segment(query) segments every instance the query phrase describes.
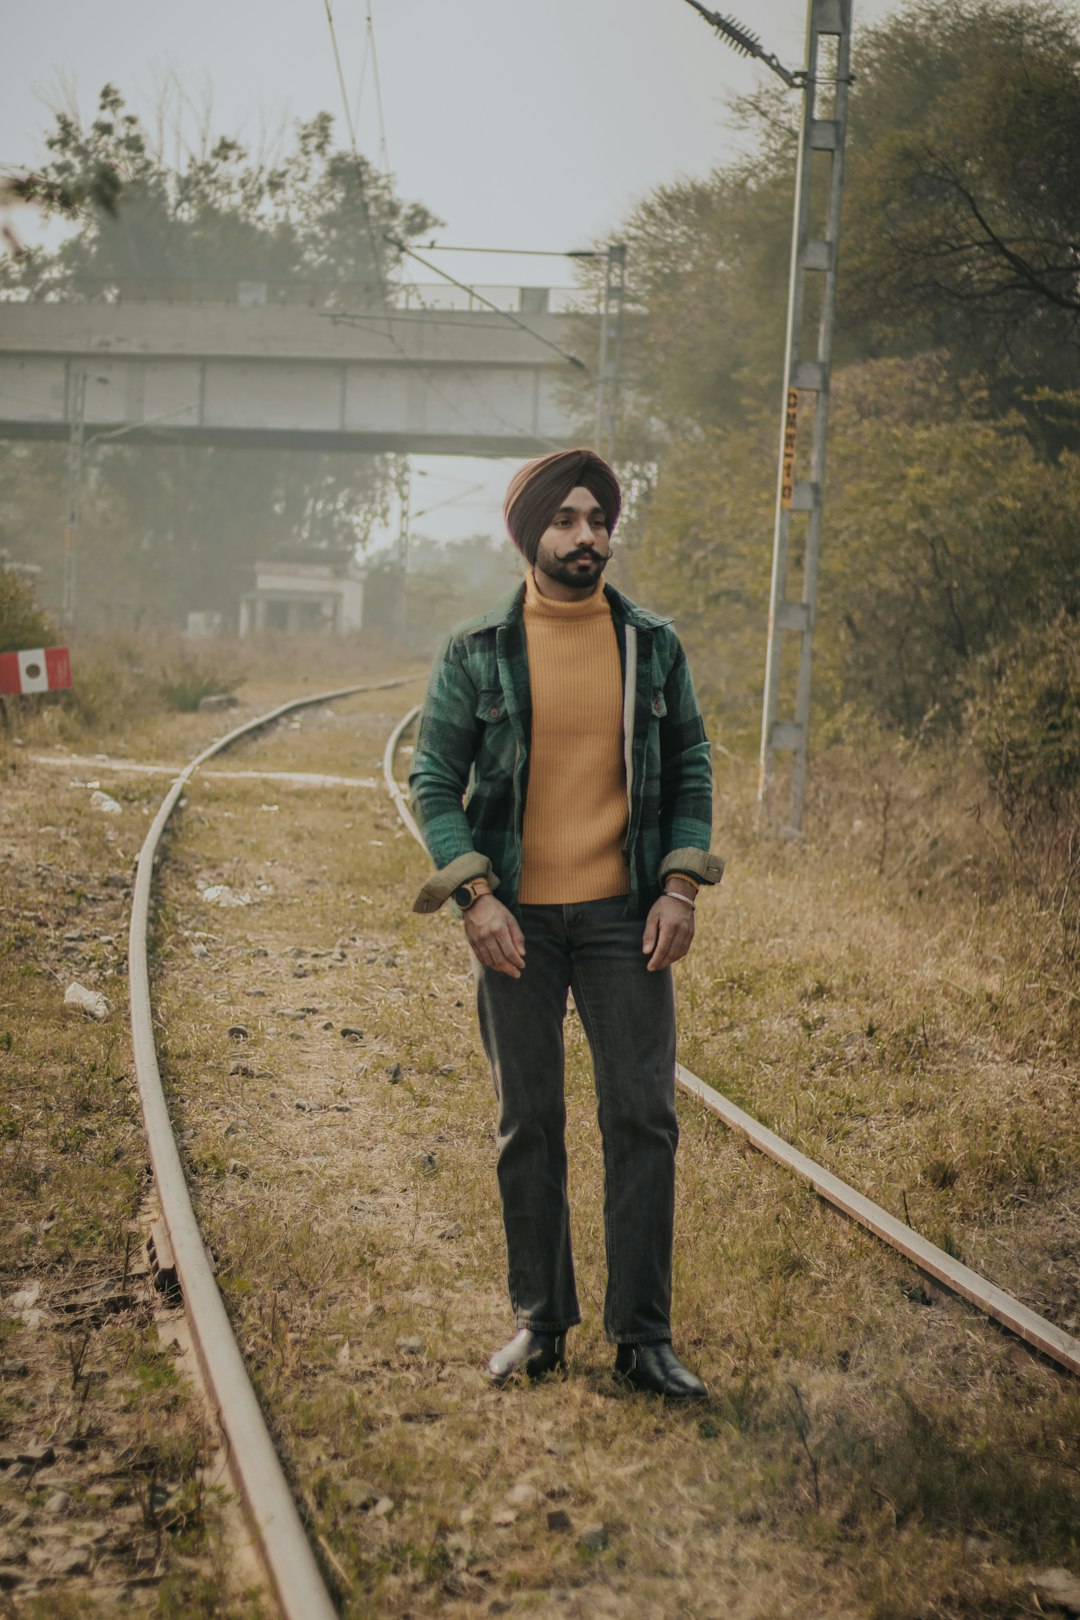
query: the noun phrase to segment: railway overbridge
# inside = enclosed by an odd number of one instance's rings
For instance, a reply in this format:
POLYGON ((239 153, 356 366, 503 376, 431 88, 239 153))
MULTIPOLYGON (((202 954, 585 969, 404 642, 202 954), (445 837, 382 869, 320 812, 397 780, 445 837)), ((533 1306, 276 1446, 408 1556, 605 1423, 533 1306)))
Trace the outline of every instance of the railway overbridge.
POLYGON ((573 441, 578 434, 566 398, 566 381, 592 371, 591 356, 573 356, 572 314, 551 309, 547 288, 514 289, 505 314, 488 307, 342 307, 244 296, 241 283, 241 298, 228 302, 211 286, 203 296, 153 297, 0 304, 0 438, 66 440, 78 415, 87 434, 124 436, 125 441, 445 455, 531 455, 573 441))

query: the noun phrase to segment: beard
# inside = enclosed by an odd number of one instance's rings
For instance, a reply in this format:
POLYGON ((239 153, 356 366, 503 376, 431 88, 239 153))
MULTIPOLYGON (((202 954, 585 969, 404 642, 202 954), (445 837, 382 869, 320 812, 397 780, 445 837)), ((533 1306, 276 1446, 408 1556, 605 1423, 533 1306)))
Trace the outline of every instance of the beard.
POLYGON ((595 589, 610 558, 610 554, 602 555, 593 551, 576 551, 563 558, 538 555, 535 566, 548 577, 567 587, 584 592, 590 592, 595 589))

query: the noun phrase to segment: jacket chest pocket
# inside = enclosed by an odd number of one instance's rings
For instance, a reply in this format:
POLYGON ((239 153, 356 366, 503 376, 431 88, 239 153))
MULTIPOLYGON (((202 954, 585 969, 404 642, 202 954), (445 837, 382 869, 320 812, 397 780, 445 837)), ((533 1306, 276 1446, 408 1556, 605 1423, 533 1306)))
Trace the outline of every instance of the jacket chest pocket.
POLYGON ((495 726, 507 719, 507 711, 505 698, 501 689, 488 689, 478 693, 475 708, 476 717, 486 727, 495 726))
POLYGON ((474 712, 478 723, 478 739, 475 770, 479 780, 488 784, 504 781, 512 776, 517 752, 514 728, 509 716, 505 697, 501 689, 483 689, 477 694, 474 712))

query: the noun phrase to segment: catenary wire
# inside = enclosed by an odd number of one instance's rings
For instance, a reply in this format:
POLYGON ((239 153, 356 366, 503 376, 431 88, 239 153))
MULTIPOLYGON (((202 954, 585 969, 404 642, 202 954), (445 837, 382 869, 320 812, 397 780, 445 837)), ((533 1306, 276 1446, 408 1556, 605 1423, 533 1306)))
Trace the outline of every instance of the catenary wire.
MULTIPOLYGON (((386 279, 381 254, 376 244, 371 214, 367 202, 363 160, 360 153, 346 89, 344 72, 330 0, 324 0, 332 49, 353 157, 361 180, 361 198, 364 209, 365 225, 371 240, 380 287, 386 338, 404 361, 426 379, 428 385, 451 409, 473 434, 483 432, 436 382, 428 367, 407 353, 393 332, 386 279)), ((524 433, 519 424, 512 423, 496 410, 495 416, 519 436, 538 438, 553 448, 559 447, 544 436, 524 433)), ((371 44, 374 45, 374 30, 369 8, 368 18, 371 25, 371 44)), ((434 267, 435 273, 453 281, 446 273, 434 267)), ((383 122, 382 126, 385 144, 385 126, 383 122)), ((387 237, 396 246, 395 238, 387 237)), ((380 92, 380 121, 382 116, 380 92)))

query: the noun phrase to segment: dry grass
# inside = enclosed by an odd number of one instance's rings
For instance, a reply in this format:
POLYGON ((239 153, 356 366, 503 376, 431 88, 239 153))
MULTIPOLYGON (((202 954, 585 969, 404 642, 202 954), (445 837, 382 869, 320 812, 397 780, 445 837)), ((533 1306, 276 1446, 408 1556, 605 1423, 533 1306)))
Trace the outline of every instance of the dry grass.
MULTIPOLYGON (((456 924, 408 910, 426 865, 379 790, 203 779, 194 783, 167 852, 155 930, 163 1062, 230 1310, 347 1616, 468 1613, 907 1618, 1035 1614, 1031 1569, 1078 1562, 1080 1397, 1074 1385, 837 1215, 683 1098, 675 1341, 714 1390, 707 1410, 674 1411, 616 1388, 599 1328, 602 1270, 601 1169, 587 1056, 579 1025, 568 1024, 568 1084, 576 1247, 586 1322, 573 1336, 569 1379, 525 1391, 487 1389, 482 1360, 510 1331, 494 1176, 491 1092, 475 1032, 467 957, 456 924), (200 888, 222 881, 253 900, 224 912, 200 900, 200 888), (589 1526, 604 1526, 606 1545, 579 1544, 589 1526)), ((733 858, 722 892, 704 901, 700 941, 678 974, 683 1062, 808 1152, 1074 1333, 1080 1309, 1075 994, 1049 981, 1038 910, 1008 889, 990 828, 961 766, 882 750, 829 763, 804 846, 759 844, 750 829, 748 772, 731 760, 720 767, 717 843, 733 858)), ((44 707, 3 755, 4 950, 0 962, 4 1167, 17 1217, 3 1232, 4 1287, 40 1279, 52 1317, 36 1330, 6 1322, 3 1356, 28 1370, 1 1385, 10 1433, 88 1441, 62 1459, 77 1499, 66 1532, 103 1520, 98 1566, 157 1573, 149 1598, 166 1615, 241 1613, 216 1577, 215 1506, 192 1495, 206 1439, 139 1306, 80 1327, 61 1308, 76 1278, 123 1284, 144 1165, 123 1020, 127 873, 161 783, 100 769, 101 784, 124 804, 115 822, 88 811, 85 769, 52 771, 27 762, 43 746, 179 762, 238 719, 293 694, 390 674, 388 659, 316 645, 251 657, 241 710, 222 716, 168 714, 121 683, 95 721, 44 707), (73 1024, 58 1005, 69 975, 104 989, 117 1008, 107 1025, 73 1024)), ((375 778, 389 726, 415 695, 409 688, 345 702, 285 723, 222 763, 375 778)), ((33 1494, 26 1480, 0 1483, 4 1511, 33 1494)), ((61 1614, 55 1587, 37 1612, 61 1614)))
MULTIPOLYGON (((570 1021, 568 1079, 575 1229, 585 1323, 573 1338, 570 1378, 528 1391, 491 1392, 480 1375, 484 1355, 509 1333, 493 1168, 491 1094, 475 1037, 467 959, 455 924, 408 911, 425 864, 378 791, 202 781, 193 787, 162 878, 157 989, 166 1064, 205 1223, 244 1348, 315 1530, 329 1549, 345 1615, 495 1613, 906 1618, 1032 1614, 1031 1568, 1078 1561, 1080 1390, 965 1306, 946 1297, 683 1099, 675 1339, 714 1390, 706 1411, 674 1411, 616 1388, 598 1325, 602 1287, 600 1164, 585 1042, 570 1021), (199 900, 200 886, 224 882, 253 897, 250 907, 223 912, 199 900), (583 1547, 581 1532, 600 1524, 607 1543, 583 1547)), ((757 844, 745 829, 746 781, 735 764, 721 786, 722 845, 734 858, 722 893, 706 901, 700 940, 679 975, 683 1061, 786 1136, 937 1240, 1069 1327, 1080 1305, 1074 1234, 1078 1187, 1075 1056, 1059 1011, 1025 1004, 1026 941, 1011 901, 990 908, 974 899, 962 863, 938 894, 836 838, 798 848, 757 844)), ((390 725, 412 694, 343 702, 242 750, 235 763, 372 775, 390 725)))
POLYGON ((127 1035, 125 959, 129 873, 150 803, 145 781, 109 783, 124 804, 119 818, 95 814, 67 774, 35 770, 14 750, 3 761, 6 779, 0 803, 0 883, 4 926, 0 939, 0 1169, 4 1214, 0 1229, 0 1422, 4 1463, 0 1500, 4 1611, 49 1620, 69 1614, 108 1620, 125 1604, 174 1616, 229 1612, 255 1620, 260 1606, 231 1596, 217 1498, 204 1470, 213 1449, 203 1414, 155 1333, 140 1214, 147 1183, 144 1145, 127 1035), (103 992, 112 1006, 107 1021, 97 1024, 63 1006, 64 989, 74 979, 103 992), (34 1446, 52 1448, 39 1467, 9 1466, 18 1453, 34 1446), (52 1566, 65 1553, 83 1561, 76 1574, 58 1575, 52 1566), (63 1490, 71 1501, 59 1510, 53 1498, 63 1490), (214 1611, 199 1597, 214 1592, 214 1611))

